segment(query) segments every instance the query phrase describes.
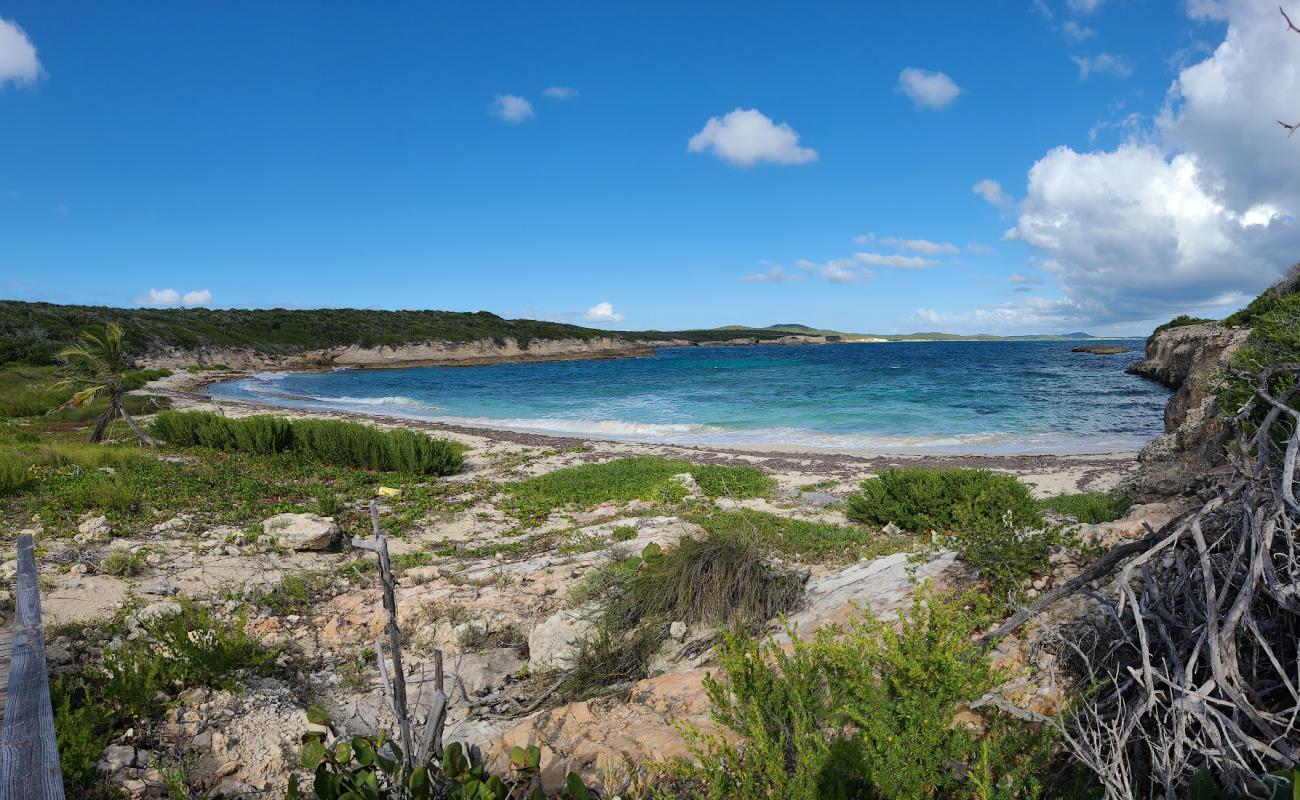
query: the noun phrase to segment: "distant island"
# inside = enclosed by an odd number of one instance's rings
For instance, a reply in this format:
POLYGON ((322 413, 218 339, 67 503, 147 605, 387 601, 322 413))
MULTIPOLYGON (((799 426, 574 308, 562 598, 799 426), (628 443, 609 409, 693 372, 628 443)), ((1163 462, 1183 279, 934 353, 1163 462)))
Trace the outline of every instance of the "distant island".
POLYGON ((731 325, 708 329, 620 331, 528 319, 507 319, 488 312, 396 311, 362 309, 290 309, 122 308, 0 300, 0 363, 53 364, 56 353, 87 327, 112 322, 123 327, 128 351, 136 359, 159 364, 201 361, 235 361, 243 367, 272 366, 371 366, 490 363, 585 358, 612 358, 652 354, 655 347, 860 342, 988 341, 1063 341, 1095 339, 1085 332, 1051 335, 1004 336, 929 332, 902 334, 872 334, 843 332, 790 323, 759 327, 731 325))

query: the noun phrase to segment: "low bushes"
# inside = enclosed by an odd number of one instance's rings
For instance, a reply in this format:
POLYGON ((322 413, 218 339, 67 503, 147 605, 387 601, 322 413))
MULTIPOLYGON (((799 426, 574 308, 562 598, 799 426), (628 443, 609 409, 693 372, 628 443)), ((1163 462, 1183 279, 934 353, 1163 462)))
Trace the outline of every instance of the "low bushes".
POLYGON ((767 621, 793 609, 801 598, 805 576, 772 565, 765 561, 754 544, 739 536, 714 534, 702 539, 685 539, 666 552, 650 544, 637 556, 616 561, 590 575, 572 596, 576 602, 595 602, 599 607, 594 633, 579 645, 574 666, 565 677, 560 690, 567 698, 576 699, 601 693, 612 685, 645 677, 650 661, 664 640, 670 622, 702 623, 741 630, 754 630, 767 621))
POLYGON ((234 419, 203 412, 168 412, 159 413, 152 424, 152 433, 158 438, 178 446, 201 446, 221 450, 263 455, 290 452, 335 465, 422 475, 448 475, 459 471, 463 464, 463 448, 454 442, 436 439, 406 429, 384 430, 358 423, 316 419, 294 420, 265 415, 234 419))
POLYGON ((891 523, 907 531, 921 533, 933 530, 942 533, 959 533, 983 527, 1011 525, 1016 528, 1043 527, 1044 520, 1027 486, 1012 476, 1000 475, 985 470, 904 468, 883 471, 878 477, 863 481, 860 490, 848 498, 846 515, 858 523, 882 526, 891 523))
MULTIPOLYGON (((106 783, 95 765, 101 751, 120 731, 157 717, 175 693, 194 686, 235 689, 241 672, 268 672, 277 653, 264 647, 245 631, 242 614, 229 625, 214 617, 209 610, 183 599, 177 609, 141 621, 142 637, 116 644, 104 644, 102 661, 86 663, 56 677, 51 686, 55 728, 68 797, 105 798, 122 796, 106 783)), ((77 639, 95 638, 94 631, 83 631, 77 639)), ((113 627, 120 627, 120 618, 113 627)))
POLYGON ((689 519, 711 534, 739 536, 788 558, 817 562, 843 562, 865 558, 874 558, 914 548, 914 538, 909 535, 892 536, 864 528, 790 518, 764 512, 744 509, 736 511, 714 511, 710 513, 692 515, 689 519))
POLYGON ((1165 330, 1180 327, 1196 325, 1212 322, 1215 320, 1204 318, 1194 317, 1184 314, 1178 316, 1154 329, 1151 335, 1153 336, 1165 330))
POLYGON ((793 645, 728 636, 718 650, 723 677, 705 679, 714 722, 726 735, 708 735, 689 728, 685 731, 695 759, 675 764, 677 775, 697 781, 707 798, 818 800, 829 798, 1008 800, 1038 796, 1040 774, 1049 756, 1051 737, 999 716, 985 721, 982 733, 954 720, 960 709, 994 687, 1000 681, 986 654, 972 649, 969 638, 991 620, 979 598, 945 598, 925 590, 896 625, 865 616, 819 630, 811 641, 802 641, 792 632, 793 645))
POLYGON ((1110 493, 1094 492, 1084 492, 1075 494, 1060 495, 1039 501, 1041 507, 1082 523, 1097 524, 1113 521, 1122 517, 1129 508, 1129 503, 1122 498, 1110 493))
POLYGON ((588 509, 612 500, 629 501, 637 499, 679 501, 686 496, 686 489, 671 477, 678 474, 689 473, 705 494, 712 497, 748 498, 768 495, 773 482, 762 470, 751 467, 704 465, 655 457, 632 457, 601 463, 575 466, 544 474, 509 486, 505 506, 518 516, 529 521, 540 521, 553 511, 566 507, 588 509))
POLYGON ((879 477, 863 481, 861 490, 848 498, 847 515, 857 522, 882 526, 891 523, 914 533, 933 531, 946 535, 945 545, 957 551, 958 556, 980 575, 995 596, 1003 600, 1020 588, 1025 579, 1048 568, 1051 549, 1065 541, 1058 531, 1048 530, 1038 501, 1033 499, 1027 486, 1016 478, 983 470, 910 468, 884 471, 879 477))

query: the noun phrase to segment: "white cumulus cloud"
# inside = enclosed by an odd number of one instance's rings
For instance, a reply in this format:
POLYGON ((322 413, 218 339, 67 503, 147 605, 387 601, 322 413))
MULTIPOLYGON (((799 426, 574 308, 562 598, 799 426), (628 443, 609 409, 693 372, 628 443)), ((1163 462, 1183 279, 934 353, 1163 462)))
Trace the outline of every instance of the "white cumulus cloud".
POLYGON ((886 237, 879 240, 882 245, 899 248, 928 255, 942 255, 959 253, 959 249, 955 244, 935 242, 923 239, 903 239, 895 237, 886 237))
POLYGON ((14 22, 0 18, 0 89, 7 83, 18 85, 32 85, 42 76, 42 69, 38 59, 36 49, 24 31, 14 22))
POLYGON ((1208 57, 1181 70, 1148 128, 1110 150, 1079 152, 1065 146, 1052 149, 1030 168, 1026 193, 1008 237, 1027 243, 1035 252, 1036 265, 1055 283, 1061 297, 1052 300, 1028 298, 1023 302, 951 314, 950 319, 990 324, 1096 326, 1133 331, 1184 312, 1215 317, 1233 311, 1279 277, 1300 251, 1300 141, 1287 136, 1275 120, 1300 120, 1300 38, 1287 30, 1275 7, 1247 0, 1194 4, 1189 13, 1227 21, 1227 35, 1208 57))
POLYGON ((1103 74, 1123 78, 1130 77, 1134 71, 1128 59, 1122 56, 1107 52, 1102 52, 1092 56, 1072 56, 1071 60, 1078 66, 1080 80, 1085 80, 1093 74, 1103 74))
POLYGON ((562 86, 551 86, 544 89, 543 94, 547 98, 559 100, 572 100, 577 98, 579 94, 578 89, 572 87, 562 86))
POLYGON ((600 323, 614 323, 623 321, 624 317, 622 314, 616 312, 610 302, 601 302, 589 308, 584 314, 583 317, 586 321, 600 323))
POLYGON ((752 282, 781 283, 796 282, 806 280, 811 267, 816 266, 806 262, 800 262, 800 271, 794 272, 787 270, 778 263, 768 262, 762 262, 767 268, 761 272, 742 276, 741 280, 752 282))
POLYGON ((815 150, 800 146, 798 133, 786 123, 777 124, 756 109, 738 108, 723 116, 710 118, 699 132, 690 138, 687 149, 691 152, 709 152, 734 166, 749 167, 761 162, 789 165, 803 164, 816 160, 818 155, 815 150))
POLYGON ((151 287, 146 294, 135 299, 135 303, 140 306, 161 307, 204 306, 209 305, 212 300, 212 293, 206 289, 190 291, 183 294, 173 288, 156 289, 151 287))
POLYGON ((534 113, 532 105, 526 98, 511 94, 496 95, 493 102, 489 107, 490 112, 501 119, 511 123, 520 123, 533 117, 534 113))
POLYGON ((943 109, 954 101, 960 93, 960 88, 949 76, 942 72, 910 67, 902 70, 899 76, 898 89, 906 94, 918 108, 937 110, 943 109))
POLYGON ((983 179, 972 186, 972 191, 994 207, 1005 210, 1014 204, 1014 199, 1006 192, 998 181, 991 179, 983 179))

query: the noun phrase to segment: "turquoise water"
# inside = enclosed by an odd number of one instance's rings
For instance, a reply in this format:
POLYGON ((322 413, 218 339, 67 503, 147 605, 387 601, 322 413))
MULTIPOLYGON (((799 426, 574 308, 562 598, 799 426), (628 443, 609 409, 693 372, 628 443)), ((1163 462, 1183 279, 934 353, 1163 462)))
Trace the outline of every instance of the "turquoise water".
POLYGON ((1051 453, 1132 451, 1160 435, 1167 390, 1150 381, 1125 374, 1124 367, 1141 357, 1141 342, 1126 342, 1135 352, 1111 357, 1070 352, 1071 342, 866 343, 825 346, 692 347, 663 349, 653 357, 600 361, 265 374, 212 387, 213 395, 280 405, 419 418, 459 424, 592 437, 690 444, 792 445, 872 452, 1051 453))

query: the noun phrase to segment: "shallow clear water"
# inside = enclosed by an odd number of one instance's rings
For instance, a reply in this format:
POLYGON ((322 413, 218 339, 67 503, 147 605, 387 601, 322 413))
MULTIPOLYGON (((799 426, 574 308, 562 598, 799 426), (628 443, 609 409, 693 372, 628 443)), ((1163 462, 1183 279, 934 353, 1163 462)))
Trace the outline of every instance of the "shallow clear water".
POLYGON ((1141 342, 1126 342, 1134 352, 1109 357, 1071 352, 1072 342, 865 343, 824 346, 691 347, 662 349, 653 357, 617 360, 297 373, 268 373, 211 387, 212 395, 280 405, 419 418, 461 424, 596 437, 693 444, 794 445, 877 452, 1110 452, 1136 450, 1159 434, 1168 391, 1154 382, 1125 374, 1124 368, 1141 357, 1141 342))

